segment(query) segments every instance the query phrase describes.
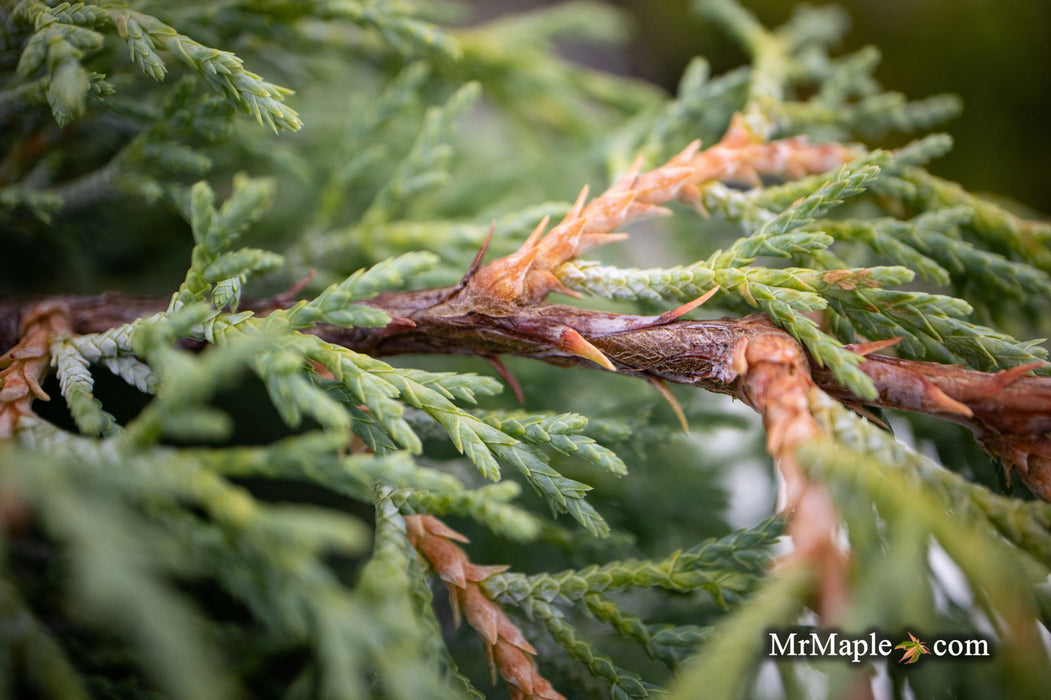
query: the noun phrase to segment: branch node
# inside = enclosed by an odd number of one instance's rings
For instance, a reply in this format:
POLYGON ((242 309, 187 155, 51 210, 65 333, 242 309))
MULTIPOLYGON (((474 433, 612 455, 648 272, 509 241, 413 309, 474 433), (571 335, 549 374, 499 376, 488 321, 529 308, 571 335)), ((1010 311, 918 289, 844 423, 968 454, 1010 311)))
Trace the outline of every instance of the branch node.
POLYGON ((0 358, 8 366, 0 372, 0 440, 12 438, 21 419, 33 414, 31 403, 33 399, 50 400, 40 385, 50 366, 49 345, 51 338, 58 334, 67 334, 71 332, 70 311, 68 304, 60 301, 45 301, 36 304, 24 314, 21 324, 21 336, 19 342, 0 358))

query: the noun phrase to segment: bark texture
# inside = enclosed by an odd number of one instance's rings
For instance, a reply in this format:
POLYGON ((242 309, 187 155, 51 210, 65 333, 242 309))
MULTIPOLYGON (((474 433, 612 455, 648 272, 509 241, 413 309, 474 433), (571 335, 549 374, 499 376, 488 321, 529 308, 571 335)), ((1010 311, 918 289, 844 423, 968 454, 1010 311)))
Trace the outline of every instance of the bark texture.
MULTIPOLYGON (((312 331, 327 341, 376 356, 443 353, 473 355, 497 361, 501 355, 528 357, 559 365, 585 367, 687 385, 739 398, 763 413, 743 378, 759 347, 796 348, 802 368, 818 387, 844 403, 927 413, 969 427, 983 447, 1012 466, 1030 489, 1048 501, 1051 495, 1051 378, 1028 375, 1031 365, 989 374, 954 366, 867 354, 860 366, 880 391, 877 400, 862 401, 834 379, 830 371, 813 363, 794 339, 762 315, 714 320, 687 320, 670 313, 654 317, 589 310, 565 305, 541 303, 520 304, 484 294, 464 284, 446 288, 384 294, 365 302, 389 314, 394 320, 384 328, 341 328, 321 324, 312 331)), ((43 304, 63 303, 68 310, 69 331, 78 334, 100 332, 165 308, 168 301, 107 294, 94 297, 65 297, 0 301, 0 354, 17 345, 24 320, 43 304)), ((246 306, 262 315, 285 304, 264 299, 246 306)))

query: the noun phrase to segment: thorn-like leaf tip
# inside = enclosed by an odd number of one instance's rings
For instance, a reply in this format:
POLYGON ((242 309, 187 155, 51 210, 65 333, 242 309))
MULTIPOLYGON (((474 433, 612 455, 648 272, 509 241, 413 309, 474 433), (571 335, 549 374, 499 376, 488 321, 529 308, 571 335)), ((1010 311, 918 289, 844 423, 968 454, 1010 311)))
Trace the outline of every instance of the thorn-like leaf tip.
POLYGON ((657 389, 665 400, 669 403, 682 428, 684 434, 689 434, 689 425, 681 405, 665 383, 661 380, 655 377, 647 376, 647 381, 657 389))
POLYGON ((592 361, 610 371, 616 371, 616 368, 605 354, 582 336, 574 329, 566 327, 562 332, 560 338, 563 350, 572 354, 592 361))

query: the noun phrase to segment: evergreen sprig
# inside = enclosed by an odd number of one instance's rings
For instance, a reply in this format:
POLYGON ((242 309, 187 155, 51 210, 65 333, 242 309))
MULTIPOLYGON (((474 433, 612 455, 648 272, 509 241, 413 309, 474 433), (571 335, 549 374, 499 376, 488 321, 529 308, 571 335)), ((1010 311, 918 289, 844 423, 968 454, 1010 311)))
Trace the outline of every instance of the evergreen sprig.
POLYGON ((382 0, 316 0, 305 4, 311 6, 311 11, 321 18, 347 19, 365 29, 378 32, 387 44, 403 55, 411 57, 421 54, 455 60, 461 56, 461 49, 455 38, 432 23, 420 18, 418 8, 408 3, 399 3, 382 0))
POLYGON ((702 687, 708 696, 715 698, 735 698, 749 692, 753 671, 766 638, 755 633, 757 629, 767 629, 773 626, 786 626, 795 620, 804 601, 812 591, 814 583, 811 572, 805 569, 793 569, 776 576, 768 577, 747 606, 741 607, 723 623, 716 636, 690 668, 682 675, 672 690, 670 697, 685 699, 694 696, 702 687))
MULTIPOLYGON (((674 95, 565 60, 564 39, 612 44, 625 37, 624 15, 600 3, 571 3, 465 26, 446 3, 361 0, 187 4, 20 1, 0 14, 0 202, 8 286, 49 294, 69 277, 91 294, 128 276, 124 296, 66 297, 60 303, 107 306, 184 276, 164 309, 92 334, 64 330, 0 359, 4 369, 49 360, 56 374, 35 395, 31 375, 3 374, 0 428, 15 436, 0 453, 0 697, 171 697, 480 698, 488 695, 479 647, 453 631, 432 576, 470 580, 475 602, 460 609, 492 655, 519 649, 533 679, 543 675, 567 697, 738 697, 762 690, 803 698, 820 671, 830 697, 858 689, 851 668, 804 662, 780 669, 781 688, 755 686, 768 628, 810 622, 829 576, 801 548, 773 563, 781 534, 798 537, 803 519, 770 517, 774 490, 756 420, 694 394, 678 393, 695 432, 681 437, 671 415, 637 379, 508 361, 530 389, 528 407, 514 407, 496 380, 454 360, 384 360, 325 340, 413 330, 415 321, 381 310, 383 294, 459 281, 494 223, 489 256, 509 254, 544 216, 565 217, 572 188, 620 177, 639 154, 653 168, 697 138, 724 155, 770 146, 773 157, 835 141, 837 167, 742 169, 666 196, 702 209, 703 219, 675 204, 654 233, 683 264, 638 269, 573 258, 549 272, 566 287, 644 314, 720 289, 705 310, 766 313, 859 398, 874 397, 874 385, 844 343, 900 337, 898 355, 996 370, 1047 357, 1041 342, 1019 339, 1047 332, 1051 229, 925 170, 953 145, 946 134, 927 135, 891 151, 845 143, 927 128, 956 114, 959 100, 942 95, 911 101, 876 82, 877 50, 835 56, 831 48, 846 30, 843 13, 831 8, 802 9, 774 28, 735 0, 699 0, 692 4, 745 48, 751 64, 716 76, 702 57, 690 62, 674 95), (458 565, 426 571, 406 525, 430 516, 440 548, 458 541, 458 565), (238 122, 238 112, 252 116, 279 136, 238 122)), ((794 427, 812 437, 806 443, 765 414, 770 453, 828 500, 849 551, 843 631, 914 625, 940 633, 988 633, 999 648, 990 663, 891 671, 895 694, 980 693, 1040 697, 1051 677, 1037 625, 1048 613, 1051 509, 943 467, 964 447, 939 435, 913 448, 814 389, 794 427)), ((512 348, 517 301, 442 318, 451 324, 498 319, 512 348)), ((589 350, 566 331, 547 360, 589 350)), ((487 659, 518 696, 531 697, 499 657, 487 659)), ((607 232, 582 228, 581 249, 607 232)))
POLYGON ((443 107, 428 110, 416 140, 409 152, 399 165, 393 176, 378 194, 369 208, 362 216, 362 226, 367 227, 394 218, 398 208, 407 205, 412 198, 422 191, 439 185, 448 180, 447 165, 453 151, 445 141, 456 122, 478 98, 481 87, 475 83, 468 83, 451 96, 443 107))
POLYGON ((493 426, 458 407, 450 400, 440 386, 436 389, 429 386, 431 377, 425 373, 415 371, 403 373, 391 370, 384 378, 398 389, 400 397, 409 405, 422 410, 443 426, 455 448, 472 461, 486 478, 495 481, 500 478, 499 460, 512 465, 547 502, 554 512, 570 514, 593 535, 603 536, 609 533, 608 526, 595 509, 583 499, 591 487, 581 482, 567 478, 552 468, 546 455, 501 429, 493 426))
POLYGON ((535 608, 535 614, 542 622, 549 633, 569 654, 573 658, 585 666, 591 675, 608 683, 611 697, 619 700, 658 697, 664 697, 663 690, 645 682, 636 674, 617 666, 609 656, 599 651, 588 641, 579 637, 574 628, 556 608, 545 603, 538 603, 535 608))
POLYGON ((99 8, 79 4, 72 6, 66 4, 54 10, 43 2, 24 2, 19 5, 15 14, 34 27, 34 33, 26 44, 18 63, 18 72, 23 76, 32 76, 46 69, 47 74, 41 86, 46 85, 46 100, 57 122, 63 127, 85 111, 87 98, 92 91, 92 84, 103 77, 91 74, 81 63, 82 58, 101 49, 104 39, 103 35, 92 28, 103 19, 99 8))
POLYGON ((129 57, 145 74, 157 80, 163 79, 168 71, 165 62, 157 52, 158 48, 167 51, 195 70, 211 89, 226 96, 230 101, 271 129, 297 130, 301 123, 295 111, 283 104, 284 99, 291 91, 272 84, 243 68, 243 61, 232 53, 204 46, 153 16, 125 8, 65 3, 54 9, 42 2, 23 2, 17 13, 36 28, 19 62, 19 73, 30 76, 47 67, 47 98, 56 119, 62 126, 84 113, 93 78, 81 63, 81 59, 100 50, 105 36, 93 28, 111 24, 128 44, 129 57))
POLYGON ((94 380, 88 368, 89 362, 65 337, 52 342, 51 349, 62 394, 67 403, 71 415, 82 433, 89 435, 104 435, 112 433, 116 428, 116 420, 111 414, 102 409, 101 404, 93 395, 94 380))
POLYGON ((578 457, 616 475, 622 476, 627 473, 627 468, 621 459, 612 451, 600 445, 590 437, 580 433, 587 425, 587 418, 578 414, 562 414, 550 416, 520 414, 491 414, 481 417, 495 427, 508 434, 533 445, 548 445, 564 455, 578 457))
POLYGON ((371 297, 380 290, 404 286, 408 278, 433 267, 437 261, 434 255, 423 252, 408 254, 379 263, 368 270, 357 271, 341 282, 331 285, 312 300, 301 302, 289 310, 279 313, 279 317, 286 318, 293 328, 309 328, 320 322, 341 326, 383 326, 390 322, 389 316, 377 309, 352 303, 371 297))
POLYGON ((510 573, 498 574, 488 579, 485 584, 487 591, 494 596, 528 609, 535 603, 572 603, 590 595, 623 590, 658 587, 679 592, 705 590, 724 605, 728 598, 749 591, 769 559, 769 547, 780 533, 780 523, 772 518, 752 528, 700 544, 685 552, 675 552, 661 561, 641 560, 624 560, 605 566, 596 566, 553 574, 522 575, 510 573))
POLYGON ((156 49, 166 50, 196 71, 212 90, 225 96, 242 110, 273 130, 297 130, 302 123, 296 112, 282 103, 291 91, 263 80, 260 76, 244 69, 242 60, 232 53, 204 46, 153 16, 127 10, 115 10, 108 17, 128 43, 130 57, 146 74, 155 79, 162 79, 167 71, 156 49))
POLYGON ((244 280, 251 273, 273 269, 281 264, 281 258, 268 251, 244 248, 235 251, 227 250, 252 221, 263 215, 273 194, 272 182, 239 177, 234 181, 234 195, 217 210, 214 205, 214 194, 208 183, 200 182, 190 192, 189 217, 196 244, 191 255, 191 266, 182 285, 172 300, 170 311, 176 311, 188 304, 208 299, 219 308, 229 306, 236 310, 244 280))

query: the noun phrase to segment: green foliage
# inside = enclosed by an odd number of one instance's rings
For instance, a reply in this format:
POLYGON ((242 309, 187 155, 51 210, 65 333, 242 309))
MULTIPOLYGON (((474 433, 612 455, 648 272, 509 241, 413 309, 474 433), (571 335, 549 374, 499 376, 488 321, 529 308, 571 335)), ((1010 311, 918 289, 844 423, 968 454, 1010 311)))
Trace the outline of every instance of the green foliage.
MULTIPOLYGON (((326 342, 308 332, 318 322, 351 329, 384 327, 389 316, 361 302, 385 291, 451 283, 460 278, 495 220, 494 253, 508 253, 545 215, 560 217, 583 182, 598 186, 641 154, 653 167, 696 138, 716 142, 736 112, 757 136, 848 141, 928 128, 959 110, 952 96, 909 101, 875 82, 876 50, 831 56, 845 19, 833 8, 801 9, 781 28, 769 29, 734 0, 701 0, 698 9, 746 48, 751 64, 716 76, 701 57, 688 65, 675 95, 566 61, 556 50, 566 38, 610 44, 624 38, 624 18, 605 4, 574 2, 464 28, 449 3, 370 0, 214 3, 24 1, 0 3, 0 228, 4 230, 0 289, 17 293, 126 291, 171 295, 166 310, 101 332, 52 338, 50 349, 57 380, 11 443, 0 444, 0 697, 174 697, 464 698, 492 696, 479 646, 448 620, 447 604, 405 536, 407 515, 441 515, 472 537, 464 547, 474 563, 512 566, 482 583, 536 646, 539 671, 568 697, 741 697, 757 690, 765 628, 805 617, 817 581, 805 567, 770 568, 783 522, 771 515, 774 490, 756 421, 714 398, 676 389, 694 433, 679 436, 676 418, 641 381, 511 361, 527 393, 523 408, 474 363, 416 358, 391 363, 326 342), (301 301, 256 314, 245 299, 277 295, 314 269, 301 301)), ((1046 357, 1046 348, 1023 338, 1050 333, 1051 229, 929 173, 925 166, 952 146, 937 133, 893 150, 854 148, 858 158, 834 171, 788 182, 710 183, 700 192, 707 219, 685 210, 652 225, 674 265, 644 269, 580 259, 558 271, 565 286, 633 311, 663 309, 720 287, 704 312, 765 312, 858 395, 875 390, 844 343, 900 337, 900 355, 995 370, 1046 357)), ((925 456, 958 447, 958 437, 934 436, 915 449, 816 393, 811 405, 827 433, 800 453, 802 467, 833 494, 854 556, 847 630, 912 626, 967 635, 1018 620, 1032 634, 1051 608, 1042 587, 1051 566, 1049 506, 981 485, 996 467, 977 451, 959 465, 925 456), (965 594, 949 590, 939 556, 962 574, 965 594)), ((960 697, 1039 696, 1050 670, 1037 636, 1016 639, 997 628, 998 658, 965 668, 929 661, 892 674, 895 697, 953 692, 960 697)), ((802 697, 813 667, 799 661, 762 692, 802 697)), ((830 696, 846 695, 856 679, 848 668, 816 664, 830 696)))
POLYGON ((80 3, 65 3, 53 8, 42 2, 28 0, 19 4, 15 16, 34 26, 18 65, 18 73, 31 78, 46 67, 47 71, 42 79, 46 89, 48 103, 56 120, 63 126, 85 113, 87 96, 100 97, 107 89, 103 75, 90 73, 83 65, 83 60, 103 48, 105 37, 96 28, 114 30, 127 42, 129 59, 144 73, 155 80, 163 80, 168 72, 164 59, 158 54, 158 50, 166 51, 197 72, 208 86, 275 131, 282 129, 296 130, 301 124, 296 113, 281 104, 290 91, 262 80, 258 75, 244 70, 242 60, 232 53, 207 47, 180 33, 154 16, 118 7, 109 7, 80 3))

